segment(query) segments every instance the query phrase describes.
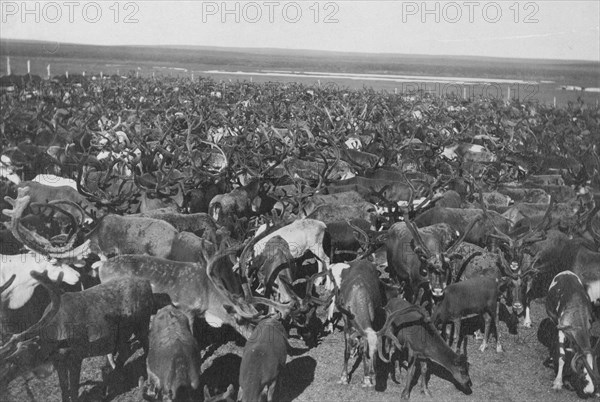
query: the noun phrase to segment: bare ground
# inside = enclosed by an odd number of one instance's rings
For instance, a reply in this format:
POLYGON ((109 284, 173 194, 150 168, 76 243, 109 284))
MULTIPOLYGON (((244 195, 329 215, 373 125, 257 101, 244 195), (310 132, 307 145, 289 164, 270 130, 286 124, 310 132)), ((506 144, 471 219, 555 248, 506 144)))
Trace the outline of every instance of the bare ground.
MULTIPOLYGON (((537 341, 537 326, 546 315, 541 300, 532 304, 532 317, 534 324, 531 329, 519 327, 519 335, 509 335, 504 324, 500 324, 501 339, 504 353, 497 353, 493 338, 485 352, 479 352, 480 341, 469 338, 468 351, 473 393, 466 396, 449 381, 435 374, 431 375, 429 383, 432 399, 421 394, 418 382, 413 388, 410 400, 417 401, 511 401, 533 401, 562 402, 579 400, 575 392, 564 390, 556 392, 551 389, 554 376, 553 370, 544 366, 543 362, 548 355, 547 349, 537 341)), ((338 330, 324 338, 318 347, 308 350, 302 341, 291 337, 290 342, 293 349, 281 378, 277 400, 285 401, 399 401, 406 379, 406 369, 396 374, 397 384, 392 378, 378 378, 376 389, 365 389, 361 387, 363 370, 362 364, 356 365, 349 385, 338 384, 342 364, 344 341, 342 332, 338 330)), ((212 353, 205 351, 201 389, 190 399, 202 401, 202 387, 207 384, 212 392, 223 392, 229 383, 234 383, 237 387, 242 348, 231 340, 212 353)), ((55 372, 47 379, 14 380, 7 395, 0 396, 0 401, 34 401, 53 402, 61 400, 57 376, 55 372)), ((119 385, 113 389, 114 396, 111 400, 118 402, 142 400, 137 384, 137 379, 146 372, 144 363, 139 352, 129 360, 125 368, 125 373, 119 376, 119 385)), ((93 401, 101 380, 101 369, 105 361, 104 357, 86 359, 82 371, 80 392, 82 400, 93 401)), ((443 376, 444 370, 437 370, 443 376)), ((355 361, 352 357, 350 365, 355 361)))

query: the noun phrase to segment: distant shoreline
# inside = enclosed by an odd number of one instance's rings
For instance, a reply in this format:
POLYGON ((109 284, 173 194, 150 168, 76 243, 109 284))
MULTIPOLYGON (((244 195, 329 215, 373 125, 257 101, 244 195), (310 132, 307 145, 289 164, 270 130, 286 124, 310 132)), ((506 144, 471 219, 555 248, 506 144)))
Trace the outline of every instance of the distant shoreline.
POLYGON ((2 40, 0 42, 0 75, 6 74, 6 56, 10 56, 13 74, 27 74, 27 61, 31 60, 31 73, 47 78, 47 66, 50 65, 52 76, 68 73, 95 73, 149 76, 195 77, 210 76, 217 80, 246 80, 258 82, 298 82, 308 85, 333 85, 358 89, 363 87, 400 93, 419 91, 446 95, 451 91, 465 99, 490 96, 505 99, 533 100, 549 104, 563 104, 580 101, 596 104, 600 96, 600 63, 585 61, 509 59, 480 57, 401 55, 376 55, 271 49, 239 49, 199 47, 105 46, 66 44, 35 41, 2 40))

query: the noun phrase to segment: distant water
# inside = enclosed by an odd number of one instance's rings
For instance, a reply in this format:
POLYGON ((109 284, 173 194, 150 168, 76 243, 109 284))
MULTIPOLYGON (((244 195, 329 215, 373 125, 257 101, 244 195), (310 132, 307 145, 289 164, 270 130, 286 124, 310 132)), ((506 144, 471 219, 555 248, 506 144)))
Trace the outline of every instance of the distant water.
POLYGON ((200 73, 211 74, 236 75, 257 76, 290 77, 306 78, 341 79, 345 79, 365 81, 413 82, 428 82, 454 84, 452 83, 468 84, 497 83, 538 85, 537 81, 527 81, 515 79, 484 78, 456 77, 420 76, 384 74, 365 74, 343 73, 311 72, 282 71, 274 70, 267 70, 255 72, 212 70, 207 70, 200 73))

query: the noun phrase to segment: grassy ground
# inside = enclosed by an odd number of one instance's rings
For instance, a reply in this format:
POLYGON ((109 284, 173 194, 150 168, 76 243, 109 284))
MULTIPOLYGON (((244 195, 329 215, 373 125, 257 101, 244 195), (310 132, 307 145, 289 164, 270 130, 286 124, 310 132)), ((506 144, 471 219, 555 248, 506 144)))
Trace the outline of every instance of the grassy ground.
MULTIPOLYGON (((556 392, 551 389, 554 373, 542 364, 548 354, 546 348, 537 341, 537 325, 545 316, 544 307, 540 300, 532 304, 533 329, 519 327, 519 335, 509 335, 505 325, 501 323, 501 339, 505 352, 500 354, 495 351, 495 341, 491 341, 487 350, 483 353, 478 350, 480 342, 470 337, 468 345, 468 355, 473 393, 466 396, 450 382, 434 373, 429 382, 432 398, 422 395, 418 384, 412 389, 411 400, 416 401, 518 401, 535 401, 562 402, 579 400, 575 393, 565 390, 556 392)), ((289 340, 294 349, 281 376, 277 401, 399 401, 406 380, 406 369, 396 374, 397 384, 392 378, 378 378, 376 389, 365 389, 361 387, 363 369, 361 363, 354 371, 349 385, 337 384, 341 370, 344 344, 342 331, 338 330, 333 334, 326 336, 318 347, 307 350, 302 341, 293 338, 289 340)), ((230 383, 237 385, 242 348, 231 340, 213 353, 205 352, 206 359, 203 364, 202 387, 208 383, 211 392, 223 392, 230 383)), ((11 384, 9 395, 0 397, 1 401, 39 401, 50 402, 61 401, 57 375, 56 373, 45 379, 33 379, 28 382, 29 393, 25 381, 20 378, 11 384)), ((126 374, 120 376, 121 384, 115 388, 116 395, 112 400, 116 402, 137 401, 141 399, 136 380, 145 372, 144 363, 138 352, 126 365, 126 374)), ((85 360, 81 378, 82 386, 79 391, 84 394, 87 401, 96 400, 92 397, 101 379, 100 369, 106 358, 100 357, 85 360)), ((201 400, 201 390, 192 400, 201 400)))

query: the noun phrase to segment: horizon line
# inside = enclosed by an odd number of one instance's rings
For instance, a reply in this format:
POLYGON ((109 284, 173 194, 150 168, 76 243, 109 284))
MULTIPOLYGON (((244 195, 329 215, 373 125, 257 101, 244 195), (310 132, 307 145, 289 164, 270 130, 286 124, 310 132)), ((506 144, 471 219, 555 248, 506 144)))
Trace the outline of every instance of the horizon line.
POLYGON ((107 48, 127 47, 150 48, 206 48, 218 50, 226 50, 239 52, 256 50, 269 51, 306 52, 315 52, 332 54, 351 55, 403 56, 441 58, 456 58, 517 60, 518 61, 527 61, 525 60, 537 61, 560 62, 567 63, 571 62, 600 64, 600 54, 598 60, 590 59, 567 59, 502 56, 468 55, 444 54, 406 53, 384 52, 361 52, 298 48, 257 47, 222 46, 206 45, 172 44, 113 44, 109 45, 103 44, 51 41, 40 39, 31 39, 3 37, 0 42, 17 41, 35 43, 61 43, 66 45, 87 46, 95 46, 107 48))

